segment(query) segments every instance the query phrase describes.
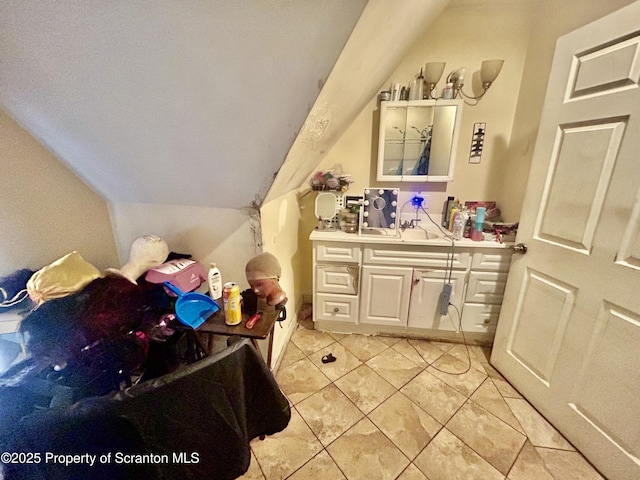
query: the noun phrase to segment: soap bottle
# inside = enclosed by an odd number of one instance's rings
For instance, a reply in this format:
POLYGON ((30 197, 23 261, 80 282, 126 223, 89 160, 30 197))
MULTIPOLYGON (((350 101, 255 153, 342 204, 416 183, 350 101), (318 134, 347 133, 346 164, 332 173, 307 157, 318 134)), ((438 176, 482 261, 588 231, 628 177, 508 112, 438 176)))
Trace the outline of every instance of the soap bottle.
POLYGON ((210 296, 215 300, 221 299, 222 294, 222 282, 221 273, 219 269, 217 268, 216 263, 211 263, 207 278, 210 296))

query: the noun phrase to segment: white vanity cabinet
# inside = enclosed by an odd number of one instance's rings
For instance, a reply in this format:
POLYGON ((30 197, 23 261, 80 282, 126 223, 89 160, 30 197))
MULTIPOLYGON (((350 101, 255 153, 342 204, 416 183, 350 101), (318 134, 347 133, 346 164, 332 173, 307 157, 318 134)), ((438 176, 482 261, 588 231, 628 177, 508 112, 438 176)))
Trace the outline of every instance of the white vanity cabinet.
POLYGON ((465 332, 481 333, 493 336, 496 329, 510 264, 511 256, 511 251, 507 249, 498 250, 493 249, 476 251, 473 255, 463 309, 462 322, 465 332))
POLYGON ((361 313, 360 323, 364 324, 383 325, 398 327, 403 327, 407 326, 408 306, 410 297, 413 269, 406 267, 395 267, 372 265, 362 265, 361 313))
POLYGON ((359 286, 361 255, 361 248, 359 244, 335 242, 314 242, 313 257, 314 272, 313 277, 314 292, 313 311, 313 318, 318 320, 353 323, 357 323, 359 308, 359 286))
POLYGON ((457 242, 454 248, 444 239, 429 241, 402 241, 398 239, 348 234, 341 232, 315 232, 310 236, 313 243, 314 272, 313 276, 314 288, 313 296, 314 322, 319 330, 343 333, 385 334, 442 340, 462 341, 461 327, 468 342, 487 345, 492 343, 512 252, 503 245, 490 241, 474 242, 467 240, 457 242), (451 283, 452 290, 447 315, 440 315, 440 299, 445 283, 451 283))

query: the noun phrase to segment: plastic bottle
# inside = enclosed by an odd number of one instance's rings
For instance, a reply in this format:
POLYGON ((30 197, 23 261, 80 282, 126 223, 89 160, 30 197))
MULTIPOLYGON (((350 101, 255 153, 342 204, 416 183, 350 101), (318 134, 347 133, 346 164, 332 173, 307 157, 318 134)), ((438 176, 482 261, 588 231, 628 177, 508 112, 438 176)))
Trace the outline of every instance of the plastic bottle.
POLYGON ((216 263, 211 263, 207 278, 210 296, 215 300, 221 299, 222 295, 222 282, 221 273, 219 269, 217 268, 216 263))
POLYGON ((464 218, 463 212, 460 211, 455 214, 453 221, 452 236, 454 240, 461 240, 463 237, 465 223, 464 218))
POLYGON ((442 99, 453 99, 453 84, 451 83, 447 83, 442 92, 442 99))

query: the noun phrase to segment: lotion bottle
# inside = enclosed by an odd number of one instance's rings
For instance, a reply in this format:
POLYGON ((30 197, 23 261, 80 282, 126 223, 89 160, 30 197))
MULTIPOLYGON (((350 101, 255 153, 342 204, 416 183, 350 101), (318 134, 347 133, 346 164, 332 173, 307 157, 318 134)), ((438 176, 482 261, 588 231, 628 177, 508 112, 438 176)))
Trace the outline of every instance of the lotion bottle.
POLYGON ((221 299, 222 294, 222 280, 220 270, 217 268, 216 263, 211 263, 207 278, 210 296, 215 300, 221 299))

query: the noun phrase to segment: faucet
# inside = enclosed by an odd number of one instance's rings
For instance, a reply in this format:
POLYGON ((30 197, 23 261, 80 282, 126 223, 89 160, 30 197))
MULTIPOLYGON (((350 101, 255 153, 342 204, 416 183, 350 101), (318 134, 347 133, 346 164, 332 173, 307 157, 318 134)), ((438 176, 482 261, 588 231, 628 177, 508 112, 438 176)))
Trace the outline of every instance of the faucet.
POLYGON ((422 221, 421 220, 421 219, 417 217, 415 218, 414 218, 409 221, 405 221, 401 223, 400 228, 404 230, 404 229, 409 228, 413 229, 418 227, 418 222, 422 221))

